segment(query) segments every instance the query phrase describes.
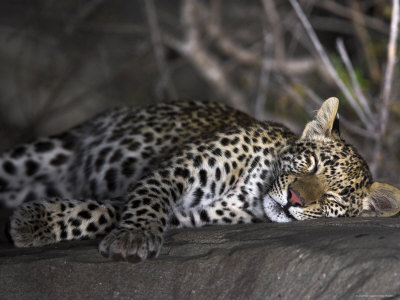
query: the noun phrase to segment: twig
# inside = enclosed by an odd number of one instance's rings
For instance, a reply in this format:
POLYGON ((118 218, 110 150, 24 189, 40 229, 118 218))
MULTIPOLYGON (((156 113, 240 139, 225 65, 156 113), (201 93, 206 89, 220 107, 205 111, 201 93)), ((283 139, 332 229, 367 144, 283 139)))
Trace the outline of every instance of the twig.
POLYGON ((269 56, 269 51, 271 44, 272 40, 270 34, 269 36, 265 31, 264 36, 264 43, 265 47, 264 52, 263 66, 260 72, 258 88, 257 96, 256 97, 254 107, 254 116, 258 119, 262 120, 265 116, 265 105, 267 98, 267 94, 269 82, 270 74, 270 61, 267 57, 269 56))
POLYGON ((377 136, 376 141, 372 156, 373 160, 370 164, 371 171, 375 173, 382 158, 382 153, 381 153, 388 123, 388 119, 389 107, 391 100, 392 85, 393 77, 394 66, 396 62, 397 58, 396 52, 397 48, 398 29, 399 19, 399 0, 393 0, 392 5, 391 27, 389 41, 387 49, 387 62, 382 91, 380 111, 379 112, 379 119, 380 127, 378 138, 377 136))
POLYGON ((230 39, 226 35, 222 34, 220 28, 214 22, 210 22, 204 25, 207 33, 215 42, 217 47, 223 51, 228 55, 233 57, 240 62, 246 65, 259 67, 261 61, 260 54, 244 48, 236 44, 230 39))
POLYGON ((365 56, 365 60, 372 80, 377 84, 381 78, 381 74, 377 59, 373 49, 373 44, 371 40, 370 36, 366 28, 364 16, 361 12, 361 9, 359 1, 352 1, 353 9, 351 10, 352 14, 353 22, 355 31, 363 47, 362 48, 365 56))
POLYGON ((387 35, 388 28, 386 24, 380 20, 363 14, 358 11, 354 12, 348 7, 341 4, 335 1, 327 0, 321 1, 314 1, 314 4, 335 14, 349 19, 353 18, 354 14, 357 15, 356 21, 360 21, 362 19, 365 24, 368 28, 376 30, 385 35, 387 35))
MULTIPOLYGON (((369 131, 362 128, 354 124, 341 115, 340 118, 340 123, 348 130, 356 134, 365 138, 371 138, 371 134, 369 131)), ((306 93, 307 99, 313 101, 318 107, 323 103, 323 98, 316 94, 314 90, 309 87, 305 85, 300 81, 295 78, 292 78, 293 82, 301 87, 306 93)), ((289 84, 285 84, 284 86, 291 96, 295 97, 299 97, 295 91, 289 84)), ((306 105, 306 101, 302 100, 300 103, 303 105, 310 116, 313 116, 315 112, 311 107, 306 105)), ((297 99, 298 103, 300 101, 297 99)))
POLYGON ((307 101, 304 100, 304 97, 301 97, 301 96, 286 79, 281 76, 277 75, 279 76, 275 76, 276 79, 279 83, 282 88, 298 103, 300 107, 304 108, 306 112, 309 116, 313 115, 314 110, 307 101))
POLYGON ((348 73, 350 77, 353 89, 361 106, 365 112, 370 121, 374 123, 375 119, 371 110, 367 99, 362 91, 356 76, 355 71, 346 50, 342 39, 338 38, 336 41, 337 48, 348 73))
POLYGON ((340 116, 340 124, 344 126, 347 130, 362 137, 366 139, 370 139, 371 137, 371 132, 361 127, 354 124, 354 122, 349 120, 341 115, 340 116))
POLYGON ((268 59, 268 66, 271 71, 276 71, 291 74, 302 74, 306 73, 311 72, 317 69, 317 65, 313 59, 307 58, 295 58, 284 61, 279 62, 274 58, 261 58, 259 54, 245 49, 235 44, 228 38, 218 34, 214 34, 214 37, 217 42, 216 43, 219 49, 236 60, 244 65, 255 67, 262 67, 268 59))
POLYGON ((310 18, 310 22, 314 29, 320 32, 325 31, 343 35, 343 34, 348 35, 353 35, 354 33, 354 22, 349 21, 342 18, 325 16, 326 15, 322 16, 311 16, 310 18))
POLYGON ((284 40, 282 32, 282 27, 279 15, 277 10, 275 4, 274 0, 262 0, 263 7, 269 23, 272 29, 274 40, 274 54, 279 63, 283 62, 285 58, 285 51, 284 40))
POLYGON ((185 56, 192 61, 192 62, 202 75, 225 99, 228 102, 233 106, 245 112, 249 112, 249 108, 247 104, 245 95, 233 85, 229 81, 225 74, 222 66, 219 62, 218 59, 203 46, 200 36, 197 19, 196 2, 195 0, 187 0, 183 1, 182 18, 185 39, 183 43, 178 42, 171 38, 167 39, 174 45, 178 47, 175 49, 179 51, 185 56))
POLYGON ((106 34, 127 35, 131 36, 135 34, 135 35, 146 36, 148 35, 148 30, 145 26, 129 24, 105 24, 91 23, 87 22, 80 25, 80 29, 84 30, 86 32, 90 32, 106 34))
POLYGON ((316 70, 318 66, 313 59, 307 58, 289 59, 281 62, 277 62, 275 58, 261 58, 260 54, 242 47, 236 44, 225 35, 215 28, 211 29, 211 23, 205 27, 207 32, 214 40, 217 47, 227 55, 233 58, 241 64, 252 67, 261 67, 264 65, 265 59, 269 59, 268 64, 270 70, 282 72, 289 74, 289 73, 302 74, 316 70))
MULTIPOLYGON (((177 98, 177 94, 175 89, 172 83, 171 84, 169 73, 166 62, 165 57, 164 47, 162 42, 160 30, 159 28, 157 15, 155 7, 153 0, 145 0, 146 13, 149 26, 151 40, 153 45, 156 61, 161 77, 160 82, 160 93, 165 88, 170 98, 177 98)), ((161 98, 162 98, 162 95, 157 95, 161 98)))
POLYGON ((300 6, 296 0, 289 0, 296 13, 313 44, 316 50, 327 70, 336 84, 345 96, 365 127, 371 130, 373 129, 370 122, 366 116, 364 112, 358 104, 349 90, 342 80, 333 66, 329 58, 312 27, 300 6))
MULTIPOLYGON (((231 40, 227 35, 222 32, 217 14, 214 8, 209 17, 209 22, 206 21, 203 25, 206 32, 218 48, 228 56, 232 58, 242 65, 253 67, 262 68, 268 65, 269 70, 273 71, 282 72, 288 74, 302 74, 316 70, 318 66, 314 60, 309 58, 297 58, 277 60, 276 58, 269 58, 265 57, 259 53, 246 48, 231 40), (266 65, 266 60, 268 61, 266 65)), ((206 9, 200 2, 195 4, 202 9, 204 14, 206 9)), ((275 50, 282 53, 281 48, 275 50)))
POLYGON ((387 62, 386 71, 384 76, 384 80, 382 94, 382 106, 380 112, 380 122, 381 126, 380 131, 383 136, 386 131, 388 120, 388 116, 389 106, 391 101, 390 97, 392 88, 394 66, 396 62, 397 58, 397 41, 398 35, 399 13, 399 0, 393 0, 392 14, 391 21, 391 26, 389 42, 387 50, 387 62))
MULTIPOLYGON (((306 93, 309 99, 310 100, 314 103, 316 107, 321 106, 321 105, 323 102, 323 98, 316 94, 316 92, 302 82, 298 79, 294 77, 289 78, 291 79, 293 83, 301 87, 306 93)), ((310 115, 313 116, 313 114, 310 115)))
POLYGON ((219 28, 220 28, 221 20, 220 16, 221 6, 221 0, 214 0, 210 1, 210 21, 214 27, 219 28))
MULTIPOLYGON (((303 29, 299 26, 295 16, 295 13, 289 10, 285 17, 283 18, 282 23, 285 25, 286 31, 291 33, 291 37, 288 46, 287 52, 289 57, 293 56, 299 44, 303 46, 306 49, 311 49, 311 47, 309 47, 309 43, 306 43, 306 39, 304 38, 303 29)), ((313 9, 315 1, 311 1, 305 5, 305 10, 307 13, 313 9)), ((312 54, 312 50, 310 51, 312 54)), ((321 72, 321 67, 320 70, 321 72)))
MULTIPOLYGON (((369 131, 362 128, 361 127, 354 124, 342 115, 340 115, 340 123, 348 130, 356 134, 365 138, 371 138, 371 134, 369 131)), ((313 90, 297 81, 297 84, 300 84, 304 90, 305 90, 308 97, 310 99, 315 103, 318 105, 321 105, 323 101, 322 97, 318 96, 313 90)))
POLYGON ((74 32, 74 31, 80 24, 82 22, 90 16, 98 7, 100 5, 105 1, 103 0, 93 0, 89 1, 85 1, 83 6, 80 10, 75 16, 71 18, 71 21, 66 25, 65 29, 66 33, 71 34, 74 32))

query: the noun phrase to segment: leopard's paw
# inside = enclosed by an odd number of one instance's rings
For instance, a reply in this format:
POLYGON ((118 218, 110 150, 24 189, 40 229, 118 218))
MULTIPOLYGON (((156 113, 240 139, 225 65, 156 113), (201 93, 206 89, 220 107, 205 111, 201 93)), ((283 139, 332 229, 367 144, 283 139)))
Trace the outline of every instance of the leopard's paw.
POLYGON ((160 233, 151 231, 145 231, 123 228, 116 228, 109 233, 102 241, 99 246, 99 251, 104 257, 113 259, 114 260, 123 260, 134 263, 158 256, 163 242, 163 237, 160 233))
POLYGON ((16 247, 37 247, 55 243, 57 239, 53 229, 54 224, 52 224, 50 214, 44 205, 37 203, 28 203, 30 204, 25 204, 16 209, 10 218, 8 232, 11 239, 16 247))

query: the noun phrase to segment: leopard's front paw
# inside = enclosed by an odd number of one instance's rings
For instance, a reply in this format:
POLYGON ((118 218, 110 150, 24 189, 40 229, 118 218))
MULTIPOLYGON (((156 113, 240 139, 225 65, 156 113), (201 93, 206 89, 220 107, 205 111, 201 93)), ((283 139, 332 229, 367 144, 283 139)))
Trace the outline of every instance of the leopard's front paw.
POLYGON ((34 202, 24 204, 16 209, 10 219, 8 226, 8 234, 16 247, 38 247, 51 244, 57 242, 57 237, 55 233, 53 222, 50 221, 50 213, 43 204, 34 202))
POLYGON ((150 231, 145 231, 123 228, 116 228, 109 233, 102 241, 99 246, 100 253, 105 257, 115 260, 125 260, 131 262, 138 262, 143 261, 149 258, 158 257, 162 245, 163 239, 161 234, 150 231))

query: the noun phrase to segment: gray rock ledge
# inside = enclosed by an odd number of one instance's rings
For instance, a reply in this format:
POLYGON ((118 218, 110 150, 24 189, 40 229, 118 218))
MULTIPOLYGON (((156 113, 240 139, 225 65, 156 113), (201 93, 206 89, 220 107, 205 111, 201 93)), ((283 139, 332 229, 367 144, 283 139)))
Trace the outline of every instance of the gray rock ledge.
POLYGON ((209 299, 387 299, 400 299, 400 218, 357 218, 351 219, 323 219, 286 224, 268 223, 248 225, 207 227, 199 229, 174 230, 169 233, 159 258, 136 264, 106 261, 97 251, 98 241, 74 241, 43 248, 17 249, 7 242, 0 243, 0 299, 209 299))

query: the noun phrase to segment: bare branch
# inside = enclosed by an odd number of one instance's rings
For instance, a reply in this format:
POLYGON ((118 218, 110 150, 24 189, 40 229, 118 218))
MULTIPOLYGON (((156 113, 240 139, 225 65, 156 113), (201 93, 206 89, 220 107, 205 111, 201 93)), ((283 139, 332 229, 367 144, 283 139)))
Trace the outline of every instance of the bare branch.
POLYGON ((264 43, 264 53, 263 66, 260 72, 258 88, 257 96, 256 97, 254 107, 254 116, 259 120, 265 119, 265 105, 267 98, 267 94, 270 76, 270 61, 267 57, 269 56, 269 50, 273 41, 272 37, 265 32, 264 43))
MULTIPOLYGON (((153 45, 156 61, 161 77, 160 84, 160 93, 162 94, 162 90, 165 88, 170 98, 177 98, 176 90, 171 82, 167 65, 165 58, 164 46, 162 42, 160 30, 159 28, 157 15, 155 7, 153 0, 145 0, 146 13, 149 26, 151 40, 153 45)), ((163 95, 158 95, 160 99, 163 95)))
POLYGON ((227 55, 233 58, 241 64, 252 67, 261 67, 264 65, 265 59, 269 59, 268 64, 270 70, 283 72, 289 74, 295 74, 311 72, 317 69, 317 65, 315 60, 308 58, 288 59, 284 61, 280 62, 273 58, 262 58, 259 53, 244 48, 234 42, 225 35, 221 33, 220 29, 210 23, 205 26, 206 31, 214 40, 217 47, 227 55))
POLYGON ((181 54, 182 55, 186 55, 186 51, 184 42, 180 40, 173 36, 166 33, 163 33, 162 36, 162 41, 169 47, 170 47, 181 54))
POLYGON ((222 34, 220 28, 214 23, 209 23, 205 24, 205 28, 207 33, 215 42, 219 49, 223 50, 227 55, 231 56, 241 63, 250 66, 254 66, 259 67, 261 60, 260 54, 244 48, 240 46, 227 37, 226 35, 222 34))
MULTIPOLYGON (((206 80, 233 106, 245 112, 249 112, 248 106, 246 103, 246 98, 244 94, 229 82, 218 59, 204 47, 201 41, 197 21, 196 0, 186 0, 183 2, 182 21, 184 26, 185 32, 184 31, 185 40, 182 47, 179 48, 186 57, 190 59, 206 80)), ((179 44, 174 43, 178 46, 179 44)))
POLYGON ((397 43, 398 35, 399 13, 399 0, 393 0, 390 35, 388 47, 386 72, 385 73, 382 94, 382 106, 380 112, 380 122, 381 126, 380 131, 383 136, 386 131, 388 120, 388 114, 389 106, 391 101, 390 97, 391 95, 393 78, 394 66, 396 62, 397 58, 397 43))
MULTIPOLYGON (((348 130, 360 136, 367 138, 371 138, 371 134, 369 131, 362 128, 358 126, 353 124, 354 123, 350 121, 341 115, 340 119, 340 123, 348 130)), ((309 87, 305 85, 300 81, 295 78, 292 78, 293 82, 301 87, 306 93, 307 99, 314 102, 316 106, 320 106, 323 102, 323 98, 316 94, 314 90, 309 87)), ((309 115, 313 117, 314 111, 311 107, 306 105, 306 101, 303 100, 301 101, 298 100, 299 96, 292 87, 287 84, 285 86, 286 90, 290 93, 290 95, 297 98, 297 102, 301 103, 306 110, 309 115)))
MULTIPOLYGON (((291 76, 291 80, 296 84, 302 88, 306 93, 308 97, 315 105, 317 107, 321 106, 324 100, 321 96, 317 95, 317 93, 308 86, 306 85, 301 81, 296 78, 292 77, 291 76)), ((313 114, 310 115, 313 116, 313 114)))
POLYGON ((353 11, 348 7, 341 4, 335 1, 327 0, 321 1, 314 1, 315 5, 319 7, 323 8, 332 13, 352 20, 355 14, 357 16, 355 20, 358 22, 362 20, 368 28, 376 30, 385 35, 387 35, 388 28, 386 24, 382 21, 376 18, 371 17, 363 14, 357 11, 353 11))
POLYGON ((262 0, 263 7, 269 23, 270 23, 272 29, 274 40, 274 54, 279 63, 284 61, 285 57, 285 50, 284 39, 282 31, 282 27, 279 15, 277 10, 275 4, 274 0, 262 0))
POLYGON ((369 139, 371 138, 371 132, 362 128, 361 127, 354 124, 354 122, 349 120, 341 116, 340 117, 340 124, 344 126, 347 130, 364 138, 369 139))
POLYGON ((320 32, 325 31, 332 32, 336 34, 340 34, 353 35, 354 33, 354 21, 352 24, 352 22, 342 18, 334 16, 334 17, 327 16, 323 15, 325 16, 310 16, 310 22, 315 30, 320 31, 320 32))
POLYGON ((218 28, 220 27, 221 20, 220 16, 221 6, 221 0, 212 0, 210 3, 210 20, 213 25, 214 26, 218 28))
POLYGON ((186 0, 183 2, 182 13, 182 20, 184 31, 184 42, 168 34, 163 34, 163 41, 170 47, 177 51, 191 61, 200 73, 217 92, 225 98, 225 100, 233 106, 243 111, 249 112, 249 108, 246 104, 246 97, 229 82, 218 59, 203 46, 199 36, 197 20, 196 2, 192 0, 186 0))
MULTIPOLYGON (((205 20, 202 24, 208 37, 212 39, 216 47, 229 57, 242 65, 251 67, 262 68, 268 65, 269 70, 273 71, 282 72, 289 74, 302 74, 314 71, 318 68, 315 60, 307 57, 301 58, 296 58, 281 60, 277 61, 276 57, 268 58, 260 53, 244 47, 231 39, 225 34, 221 28, 219 18, 220 2, 219 0, 215 0, 211 2, 212 7, 210 12, 208 13, 206 7, 199 2, 196 2, 196 6, 200 9, 201 7, 201 13, 205 20), (265 64, 267 58, 268 64, 265 64)), ((283 53, 280 49, 279 52, 283 53)))
POLYGON ((65 30, 68 34, 72 34, 77 27, 95 11, 98 7, 100 5, 105 1, 103 0, 90 0, 92 1, 87 1, 83 2, 84 4, 80 11, 72 18, 70 22, 66 25, 65 30))
POLYGON ((298 103, 300 107, 304 108, 306 112, 309 116, 313 116, 314 108, 306 101, 305 100, 294 88, 292 84, 287 81, 286 79, 281 76, 276 76, 276 78, 282 88, 298 103))
MULTIPOLYGON (((371 138, 371 134, 369 131, 362 128, 354 124, 346 118, 345 117, 341 115, 340 118, 340 123, 348 130, 360 136, 367 138, 371 138)), ((312 100, 317 106, 321 105, 324 99, 320 96, 315 93, 315 91, 310 88, 299 81, 294 81, 298 84, 304 89, 308 98, 312 100)))
POLYGON ((363 92, 362 91, 358 81, 352 64, 346 50, 342 39, 338 38, 336 42, 339 53, 348 73, 350 77, 353 89, 362 108, 365 112, 370 121, 373 122, 375 119, 372 112, 370 108, 370 106, 363 92))
POLYGON ((363 51, 366 59, 365 59, 371 78, 375 83, 379 82, 381 78, 381 74, 377 59, 373 49, 374 47, 369 34, 366 28, 364 15, 361 13, 361 9, 359 1, 353 1, 352 3, 353 9, 351 10, 352 14, 354 27, 356 32, 357 36, 361 42, 363 51))
POLYGON ((371 123, 366 116, 364 112, 359 105, 351 93, 338 74, 331 62, 327 54, 319 40, 316 34, 304 13, 299 4, 297 0, 289 0, 296 13, 313 44, 316 50, 327 70, 336 84, 345 96, 365 127, 369 129, 373 130, 371 123))

